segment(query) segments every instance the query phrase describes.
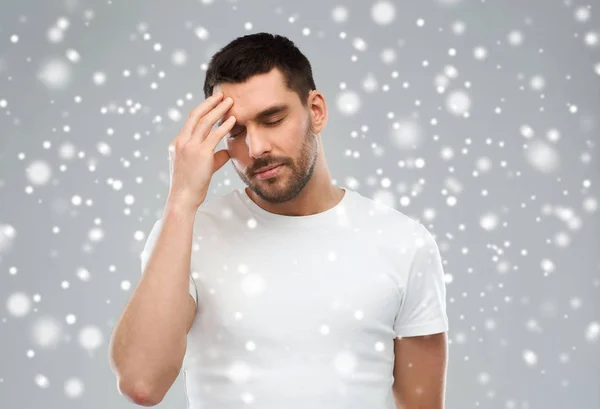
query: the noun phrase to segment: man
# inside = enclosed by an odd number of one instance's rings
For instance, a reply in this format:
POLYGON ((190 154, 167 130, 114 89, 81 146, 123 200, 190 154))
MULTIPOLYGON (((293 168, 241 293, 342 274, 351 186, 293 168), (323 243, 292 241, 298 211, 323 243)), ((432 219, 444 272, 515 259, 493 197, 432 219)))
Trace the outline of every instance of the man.
POLYGON ((135 403, 151 407, 161 401, 183 368, 189 408, 332 409, 442 409, 444 404, 448 320, 446 315, 444 278, 440 255, 434 238, 423 225, 392 208, 382 206, 352 190, 333 185, 320 137, 327 120, 327 106, 323 95, 316 89, 308 60, 287 37, 260 33, 237 38, 214 55, 208 67, 204 88, 206 100, 192 112, 182 132, 171 142, 171 188, 163 216, 153 225, 142 254, 142 278, 116 327, 111 340, 111 364, 119 380, 119 390, 135 403), (211 175, 229 160, 246 187, 205 202, 211 175), (225 140, 226 149, 213 152, 220 140, 225 140))

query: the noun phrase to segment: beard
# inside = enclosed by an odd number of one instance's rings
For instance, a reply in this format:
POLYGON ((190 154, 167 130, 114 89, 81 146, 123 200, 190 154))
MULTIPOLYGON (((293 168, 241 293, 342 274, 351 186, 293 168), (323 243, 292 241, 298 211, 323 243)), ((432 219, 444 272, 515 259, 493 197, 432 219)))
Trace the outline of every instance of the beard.
MULTIPOLYGON (((298 158, 291 163, 288 161, 282 161, 282 166, 279 170, 279 174, 269 179, 261 180, 254 175, 248 176, 241 172, 234 166, 236 172, 244 183, 258 196, 265 201, 271 203, 275 204, 287 202, 298 195, 311 179, 316 165, 318 154, 318 144, 314 134, 310 118, 307 118, 307 125, 302 137, 302 143, 298 158)), ((273 164, 275 161, 270 161, 265 165, 273 164)), ((258 166, 254 168, 259 168, 263 166, 258 166)))

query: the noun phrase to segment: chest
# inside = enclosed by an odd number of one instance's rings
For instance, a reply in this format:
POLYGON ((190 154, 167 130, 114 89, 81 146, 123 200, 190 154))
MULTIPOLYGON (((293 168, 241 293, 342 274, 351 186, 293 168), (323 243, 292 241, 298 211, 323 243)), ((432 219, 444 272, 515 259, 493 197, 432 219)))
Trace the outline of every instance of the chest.
POLYGON ((238 344, 252 340, 259 340, 262 344, 306 346, 329 339, 333 342, 352 338, 360 334, 377 334, 391 329, 399 303, 399 286, 401 282, 398 265, 375 245, 367 240, 335 234, 318 237, 301 235, 275 238, 259 237, 230 245, 211 245, 192 255, 192 269, 195 273, 199 305, 195 324, 200 332, 221 342, 238 344))

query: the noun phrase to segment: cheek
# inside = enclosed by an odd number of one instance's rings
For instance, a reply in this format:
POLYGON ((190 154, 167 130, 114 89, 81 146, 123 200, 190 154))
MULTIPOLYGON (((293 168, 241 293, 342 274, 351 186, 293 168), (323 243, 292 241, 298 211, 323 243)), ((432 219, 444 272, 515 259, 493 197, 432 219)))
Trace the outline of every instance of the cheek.
POLYGON ((225 141, 225 147, 227 151, 231 161, 236 162, 238 162, 238 158, 240 158, 240 144, 236 142, 236 140, 235 139, 229 140, 229 139, 225 141))
POLYGON ((283 136, 285 144, 293 144, 301 140, 303 136, 306 131, 306 125, 301 121, 290 121, 285 123, 274 132, 279 133, 283 136))
POLYGON ((235 155, 238 150, 239 152, 240 146, 245 146, 245 145, 240 137, 236 138, 230 138, 226 137, 225 140, 225 144, 226 148, 230 154, 231 155, 235 155))
POLYGON ((227 151, 229 155, 231 161, 237 169, 243 169, 247 167, 247 164, 253 162, 249 156, 248 148, 242 138, 234 138, 236 139, 227 140, 225 143, 227 151))

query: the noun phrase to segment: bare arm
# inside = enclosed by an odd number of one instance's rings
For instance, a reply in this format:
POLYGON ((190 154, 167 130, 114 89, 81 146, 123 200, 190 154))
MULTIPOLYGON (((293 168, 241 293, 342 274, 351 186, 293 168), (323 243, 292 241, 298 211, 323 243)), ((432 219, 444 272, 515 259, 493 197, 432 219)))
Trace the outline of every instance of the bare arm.
POLYGON ((447 362, 447 336, 444 332, 432 335, 398 338, 394 339, 394 349, 395 355, 393 393, 397 409, 444 409, 445 386, 447 362))
POLYGON ((112 333, 110 345, 110 362, 112 370, 117 375, 119 391, 135 403, 144 406, 153 406, 161 401, 179 374, 187 345, 187 334, 193 321, 197 305, 189 292, 189 282, 192 236, 195 212, 169 204, 165 208, 161 230, 140 281, 127 304, 112 333))
POLYGON ((187 346, 187 334, 192 324, 196 309, 195 302, 190 293, 190 270, 192 235, 195 216, 206 197, 212 176, 218 170, 230 159, 227 149, 214 152, 218 144, 228 133, 235 122, 235 117, 231 116, 215 130, 211 128, 231 108, 232 98, 223 99, 223 92, 217 92, 192 110, 182 130, 169 145, 169 162, 170 182, 169 195, 163 214, 161 227, 141 279, 112 333, 110 348, 110 364, 118 379, 118 390, 135 403, 145 406, 153 406, 161 401, 179 374, 187 346))

